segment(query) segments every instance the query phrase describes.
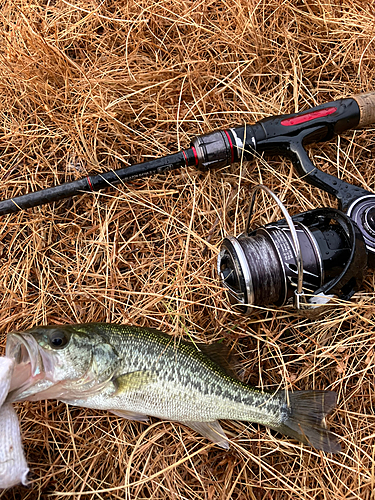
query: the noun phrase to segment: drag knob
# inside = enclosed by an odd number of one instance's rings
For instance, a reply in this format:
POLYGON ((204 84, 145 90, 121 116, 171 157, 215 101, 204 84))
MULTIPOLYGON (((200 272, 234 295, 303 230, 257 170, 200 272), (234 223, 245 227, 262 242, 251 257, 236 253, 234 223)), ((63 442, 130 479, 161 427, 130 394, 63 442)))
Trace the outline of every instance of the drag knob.
POLYGON ((375 207, 370 207, 365 210, 365 211, 362 216, 362 218, 363 224, 366 229, 371 235, 375 236, 375 207))

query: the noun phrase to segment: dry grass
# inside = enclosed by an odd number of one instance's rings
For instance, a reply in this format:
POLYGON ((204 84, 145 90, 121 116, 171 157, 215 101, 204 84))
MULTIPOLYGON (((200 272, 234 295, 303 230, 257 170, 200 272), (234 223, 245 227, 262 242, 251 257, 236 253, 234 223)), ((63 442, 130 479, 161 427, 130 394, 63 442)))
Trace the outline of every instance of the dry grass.
MULTIPOLYGON (((316 319, 297 317, 284 310, 261 311, 247 318, 234 313, 227 304, 215 272, 217 249, 224 234, 243 230, 248 204, 248 189, 261 181, 282 196, 291 212, 336 204, 328 195, 306 185, 291 171, 290 163, 277 158, 264 164, 259 161, 207 173, 191 170, 172 173, 1 218, 0 230, 0 322, 4 345, 7 332, 45 323, 108 321, 153 326, 182 337, 189 332, 193 338, 209 342, 222 338, 238 352, 243 380, 262 387, 329 388, 339 392, 338 408, 330 420, 331 428, 342 437, 343 454, 332 457, 278 437, 263 427, 234 422, 222 423, 232 440, 231 449, 226 453, 188 429, 172 423, 153 420, 150 425, 131 422, 102 413, 51 402, 18 404, 26 453, 32 470, 30 489, 19 488, 0 494, 1 498, 150 499, 348 499, 374 500, 375 415, 373 406, 375 363, 374 332, 374 273, 369 271, 362 292, 349 304, 338 304, 316 319)), ((0 142, 2 199, 99 171, 166 154, 188 145, 192 135, 295 110, 358 92, 372 90, 375 63, 373 2, 364 0, 276 0, 190 1, 4 0, 0 7, 0 142)), ((316 162, 326 171, 370 189, 375 189, 374 130, 359 130, 313 149, 316 162)), ((260 203, 266 221, 273 213, 260 203)))

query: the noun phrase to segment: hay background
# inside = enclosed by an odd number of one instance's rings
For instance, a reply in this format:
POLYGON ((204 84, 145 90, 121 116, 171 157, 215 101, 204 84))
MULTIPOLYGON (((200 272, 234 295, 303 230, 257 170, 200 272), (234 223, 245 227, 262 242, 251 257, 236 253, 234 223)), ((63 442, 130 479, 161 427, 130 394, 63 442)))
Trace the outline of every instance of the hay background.
MULTIPOLYGON (((187 336, 209 342, 222 338, 239 353, 239 369, 243 380, 267 388, 332 388, 339 393, 338 409, 329 420, 332 429, 342 437, 343 453, 337 457, 325 455, 275 435, 261 426, 235 422, 222 423, 234 443, 226 453, 185 427, 153 419, 148 425, 54 402, 18 404, 26 454, 32 470, 30 489, 18 488, 0 494, 7 499, 69 498, 186 499, 374 499, 375 418, 373 409, 374 375, 374 272, 369 270, 363 289, 350 304, 337 304, 319 319, 297 317, 285 310, 259 311, 247 319, 229 309, 215 272, 217 249, 224 234, 242 231, 248 207, 248 189, 261 181, 284 198, 291 213, 322 206, 336 206, 334 199, 297 179, 288 162, 277 158, 205 173, 191 169, 144 180, 2 218, 0 226, 0 318, 2 346, 9 331, 29 328, 36 324, 99 321, 123 322, 156 327, 178 336, 187 336)), ((160 0, 118 1, 4 0, 0 6, 0 173, 3 199, 96 172, 163 155, 188 146, 191 136, 280 113, 291 112, 358 92, 374 90, 374 2, 362 0, 320 1, 242 0, 210 1, 160 0)), ((323 170, 374 191, 374 129, 351 131, 331 142, 312 148, 315 160, 323 170)), ((279 216, 266 198, 259 202, 259 224, 279 216)))

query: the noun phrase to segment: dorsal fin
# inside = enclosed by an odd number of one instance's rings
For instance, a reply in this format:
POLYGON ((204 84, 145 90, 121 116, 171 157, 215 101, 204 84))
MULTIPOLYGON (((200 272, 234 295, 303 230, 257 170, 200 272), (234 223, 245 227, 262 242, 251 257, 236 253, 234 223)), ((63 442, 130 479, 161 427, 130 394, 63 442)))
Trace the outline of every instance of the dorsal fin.
POLYGON ((238 375, 233 367, 235 361, 235 357, 228 346, 220 342, 216 342, 212 344, 204 344, 198 343, 194 345, 216 364, 229 376, 234 378, 238 378, 238 375))

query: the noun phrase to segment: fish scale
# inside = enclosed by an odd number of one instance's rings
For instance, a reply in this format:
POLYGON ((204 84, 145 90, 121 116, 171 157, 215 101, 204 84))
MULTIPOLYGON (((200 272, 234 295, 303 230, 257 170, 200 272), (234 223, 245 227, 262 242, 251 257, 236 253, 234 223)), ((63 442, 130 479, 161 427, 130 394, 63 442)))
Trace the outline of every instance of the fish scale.
MULTIPOLYGON (((174 420, 190 420, 197 417, 197 410, 189 404, 189 414, 181 411, 181 406, 175 410, 173 416, 168 405, 169 398, 176 395, 179 387, 178 399, 185 394, 187 400, 211 409, 205 411, 207 422, 213 418, 228 419, 242 419, 249 416, 249 406, 253 405, 254 414, 258 413, 261 406, 261 414, 264 420, 263 408, 267 408, 270 423, 277 424, 280 420, 280 401, 273 403, 275 396, 258 391, 227 375, 223 371, 192 344, 173 338, 145 328, 134 329, 125 327, 118 336, 110 331, 109 342, 114 345, 119 344, 123 350, 123 364, 131 371, 143 370, 155 372, 158 382, 141 392, 140 398, 144 397, 145 392, 155 394, 157 398, 167 401, 167 407, 163 410, 169 413, 168 418, 164 415, 156 415, 154 403, 148 408, 144 407, 144 411, 151 415, 174 420), (218 414, 221 407, 222 415, 218 414)), ((122 405, 121 397, 116 397, 116 403, 122 405)), ((199 412, 202 419, 202 406, 199 412)))
POLYGON ((329 452, 338 452, 340 448, 337 438, 324 426, 324 418, 336 405, 336 393, 329 391, 299 391, 286 394, 282 391, 275 393, 265 392, 244 383, 230 374, 220 352, 225 346, 197 344, 179 339, 154 329, 105 323, 89 323, 73 325, 42 326, 23 332, 8 334, 7 355, 17 361, 15 370, 18 387, 11 387, 9 401, 47 399, 55 398, 72 405, 102 410, 108 410, 118 415, 135 420, 145 420, 150 416, 184 423, 224 448, 228 448, 228 441, 218 421, 224 419, 247 421, 262 424, 304 443, 329 452))

